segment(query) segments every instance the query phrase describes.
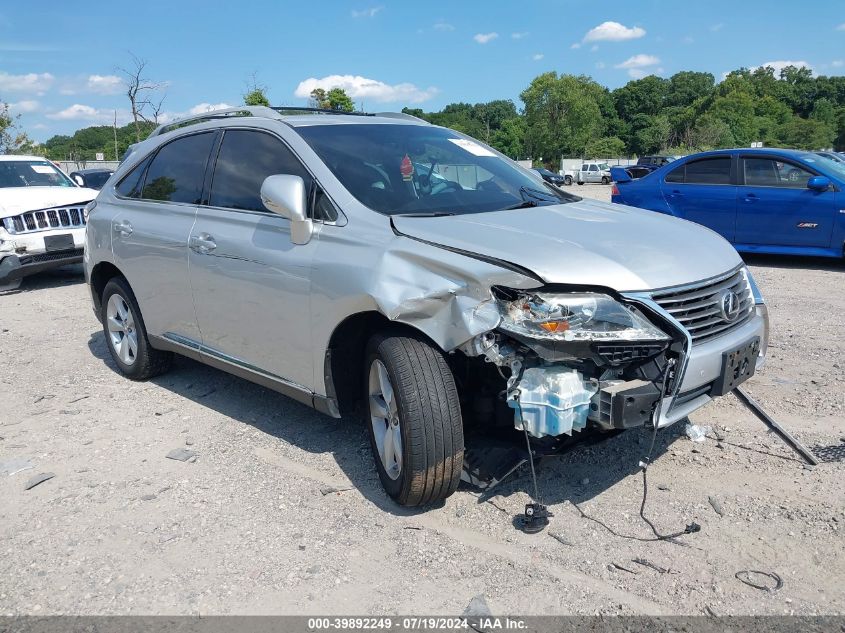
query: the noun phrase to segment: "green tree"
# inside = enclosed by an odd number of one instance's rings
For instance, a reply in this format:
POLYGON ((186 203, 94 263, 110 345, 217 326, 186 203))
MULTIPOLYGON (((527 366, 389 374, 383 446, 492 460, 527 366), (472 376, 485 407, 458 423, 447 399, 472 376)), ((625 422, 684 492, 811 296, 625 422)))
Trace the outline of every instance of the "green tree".
POLYGON ((804 119, 795 115, 791 120, 781 126, 778 131, 779 144, 784 147, 811 150, 829 147, 833 145, 835 134, 832 127, 820 121, 813 119, 804 119))
POLYGON ((602 137, 588 141, 585 151, 586 156, 593 158, 613 158, 622 156, 625 151, 625 142, 616 137, 602 137))
POLYGON ((705 72, 683 71, 674 75, 670 78, 666 96, 666 102, 667 106, 683 107, 690 106, 698 100, 711 94, 715 84, 714 75, 705 72))
POLYGON ((14 153, 18 151, 25 151, 33 146, 32 142, 24 132, 19 128, 18 123, 19 117, 11 114, 7 103, 0 101, 0 154, 9 153, 14 153))
POLYGON ((253 73, 247 86, 247 90, 242 96, 244 105, 249 106, 270 106, 270 102, 267 96, 267 87, 259 84, 257 78, 256 74, 253 73))
POLYGON ((498 150, 511 158, 516 159, 527 158, 525 150, 525 143, 526 125, 524 117, 513 117, 503 121, 500 128, 493 133, 493 137, 490 144, 498 150))
POLYGON ((599 102, 607 91, 587 76, 559 75, 553 71, 537 76, 521 94, 521 98, 525 105, 526 133, 526 149, 535 158, 543 157, 547 159, 561 155, 580 156, 584 154, 587 143, 592 138, 603 135, 605 124, 599 102))
POLYGON ((620 117, 629 120, 638 114, 655 115, 660 113, 665 105, 671 86, 670 81, 656 76, 652 75, 640 79, 628 82, 625 86, 614 90, 612 94, 620 117))
POLYGON ((354 110, 354 103, 344 89, 337 87, 326 90, 318 87, 311 91, 310 95, 311 103, 316 107, 327 109, 346 111, 350 112, 354 110))

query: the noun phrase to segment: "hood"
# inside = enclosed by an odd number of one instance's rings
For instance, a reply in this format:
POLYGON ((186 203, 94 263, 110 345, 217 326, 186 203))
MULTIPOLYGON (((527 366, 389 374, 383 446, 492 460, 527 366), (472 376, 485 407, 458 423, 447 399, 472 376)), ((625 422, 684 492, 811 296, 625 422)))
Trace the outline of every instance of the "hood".
POLYGON ((30 211, 77 204, 85 204, 96 198, 99 192, 93 189, 77 187, 44 187, 32 186, 30 187, 16 187, 0 188, 0 217, 7 217, 30 211))
POLYGON ((604 286, 618 291, 651 290, 685 284, 716 276, 732 269, 743 262, 734 248, 718 234, 699 225, 669 216, 615 204, 584 200, 573 203, 516 210, 431 218, 392 216, 395 229, 408 236, 444 246, 506 261, 532 271, 547 283, 604 286))

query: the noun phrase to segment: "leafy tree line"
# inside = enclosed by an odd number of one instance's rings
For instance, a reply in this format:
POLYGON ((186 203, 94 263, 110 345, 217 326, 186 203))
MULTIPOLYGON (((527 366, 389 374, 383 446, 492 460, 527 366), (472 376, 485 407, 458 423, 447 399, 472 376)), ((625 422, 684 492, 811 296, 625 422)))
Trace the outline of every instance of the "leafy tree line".
MULTIPOLYGON (((605 157, 659 153, 677 154, 722 147, 747 146, 753 141, 763 141, 765 145, 804 149, 845 148, 845 76, 813 76, 809 69, 789 66, 778 73, 772 67, 733 70, 718 85, 712 73, 684 71, 667 78, 651 75, 611 91, 585 75, 545 73, 535 77, 520 95, 521 110, 510 100, 495 100, 485 103, 451 103, 438 112, 426 112, 418 108, 403 108, 405 112, 483 140, 513 158, 534 158, 554 167, 559 157, 605 157)), ((115 155, 113 127, 99 126, 81 129, 71 136, 53 136, 38 149, 52 159, 92 159, 98 151, 111 158, 115 155)), ((311 92, 309 105, 349 111, 355 110, 353 101, 341 87, 320 87, 311 92)), ((11 151, 29 146, 29 141, 0 102, 0 150, 11 151)), ((141 120, 117 129, 119 157, 137 139, 140 125, 142 139, 153 129, 154 123, 141 120)), ((254 78, 243 96, 245 105, 269 105, 265 87, 258 85, 254 78)))
POLYGON ((553 166, 561 155, 572 157, 605 157, 659 153, 678 154, 723 147, 746 146, 757 140, 771 146, 805 149, 845 148, 845 77, 814 76, 808 68, 787 67, 778 74, 770 66, 753 70, 741 69, 732 72, 718 85, 711 73, 684 71, 667 78, 648 76, 611 91, 588 77, 549 72, 536 77, 519 96, 524 105, 521 113, 511 101, 498 100, 480 104, 452 103, 437 113, 407 108, 402 111, 480 138, 511 157, 540 159, 553 166))

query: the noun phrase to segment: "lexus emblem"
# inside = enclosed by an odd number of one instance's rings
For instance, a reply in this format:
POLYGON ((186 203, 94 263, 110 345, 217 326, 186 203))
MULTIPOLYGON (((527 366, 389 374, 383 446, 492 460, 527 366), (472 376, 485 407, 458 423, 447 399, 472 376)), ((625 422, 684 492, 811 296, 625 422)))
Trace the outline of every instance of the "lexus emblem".
POLYGON ((727 290, 722 295, 720 301, 720 312, 724 320, 730 323, 736 320, 740 313, 740 300, 739 296, 735 291, 727 290))

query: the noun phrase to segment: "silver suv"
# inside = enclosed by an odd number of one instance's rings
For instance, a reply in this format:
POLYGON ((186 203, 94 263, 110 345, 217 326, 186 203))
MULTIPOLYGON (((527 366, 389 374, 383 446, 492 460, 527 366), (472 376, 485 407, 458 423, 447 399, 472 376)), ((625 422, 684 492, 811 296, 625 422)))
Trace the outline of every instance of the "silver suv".
POLYGON ((241 107, 161 127, 132 151, 89 210, 84 269, 114 364, 129 378, 143 381, 166 370, 175 352, 269 387, 336 418, 359 410, 366 420, 379 477, 389 495, 403 505, 419 505, 448 497, 457 487, 464 468, 464 436, 523 438, 538 446, 636 426, 672 424, 748 378, 764 357, 768 329, 766 308, 746 267, 730 244, 706 228, 659 214, 580 198, 556 188, 484 144, 459 133, 399 114, 367 115, 241 107))

